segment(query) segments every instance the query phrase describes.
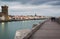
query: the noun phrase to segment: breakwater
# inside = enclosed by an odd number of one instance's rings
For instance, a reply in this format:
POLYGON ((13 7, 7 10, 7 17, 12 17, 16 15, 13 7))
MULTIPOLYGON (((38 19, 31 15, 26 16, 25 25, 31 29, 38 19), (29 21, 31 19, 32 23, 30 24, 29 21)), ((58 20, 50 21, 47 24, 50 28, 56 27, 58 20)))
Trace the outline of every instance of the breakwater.
POLYGON ((34 26, 33 27, 31 30, 27 29, 21 30, 16 31, 15 38, 16 39, 27 39, 37 31, 47 20, 44 21, 44 22, 37 24, 34 26), (23 32, 25 33, 20 33, 23 32), (21 36, 21 34, 22 34, 22 35, 21 36))

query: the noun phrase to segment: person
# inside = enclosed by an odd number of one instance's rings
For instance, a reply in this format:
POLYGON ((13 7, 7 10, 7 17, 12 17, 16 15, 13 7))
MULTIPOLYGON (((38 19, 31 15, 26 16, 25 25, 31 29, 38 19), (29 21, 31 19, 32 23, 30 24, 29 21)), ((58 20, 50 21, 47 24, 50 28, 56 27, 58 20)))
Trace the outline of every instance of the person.
POLYGON ((55 21, 55 17, 51 17, 51 21, 55 21))

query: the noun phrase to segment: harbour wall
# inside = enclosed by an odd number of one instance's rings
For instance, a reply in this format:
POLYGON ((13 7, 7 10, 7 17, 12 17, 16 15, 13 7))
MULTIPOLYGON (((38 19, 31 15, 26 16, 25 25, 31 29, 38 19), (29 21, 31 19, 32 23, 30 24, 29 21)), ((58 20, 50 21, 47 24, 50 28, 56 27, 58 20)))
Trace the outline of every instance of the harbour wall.
POLYGON ((20 30, 16 31, 16 33, 14 39, 29 39, 40 27, 47 21, 49 20, 45 20, 44 22, 37 24, 34 26, 33 26, 31 30, 29 29, 20 30), (23 32, 23 33, 22 34, 22 32, 23 32))

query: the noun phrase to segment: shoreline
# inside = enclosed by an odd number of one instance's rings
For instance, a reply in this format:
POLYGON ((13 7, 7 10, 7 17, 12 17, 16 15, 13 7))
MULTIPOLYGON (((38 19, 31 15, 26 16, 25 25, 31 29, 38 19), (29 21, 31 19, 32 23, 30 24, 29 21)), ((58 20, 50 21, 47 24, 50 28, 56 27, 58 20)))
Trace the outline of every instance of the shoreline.
POLYGON ((32 20, 43 20, 48 18, 41 18, 39 19, 29 19, 17 20, 6 20, 8 21, 4 20, 0 20, 0 22, 10 22, 17 21, 21 21, 32 20))

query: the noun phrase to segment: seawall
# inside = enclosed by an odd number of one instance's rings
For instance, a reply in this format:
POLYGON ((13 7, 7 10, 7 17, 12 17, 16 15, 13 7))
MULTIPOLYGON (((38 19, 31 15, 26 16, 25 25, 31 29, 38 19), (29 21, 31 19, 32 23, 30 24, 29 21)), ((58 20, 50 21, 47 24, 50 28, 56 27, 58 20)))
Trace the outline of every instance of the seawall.
POLYGON ((32 30, 28 29, 20 30, 16 31, 15 38, 13 39, 27 39, 35 33, 46 21, 47 21, 49 20, 45 20, 44 22, 38 24, 31 29, 32 30))

